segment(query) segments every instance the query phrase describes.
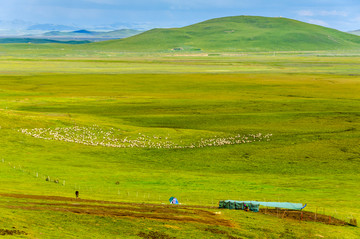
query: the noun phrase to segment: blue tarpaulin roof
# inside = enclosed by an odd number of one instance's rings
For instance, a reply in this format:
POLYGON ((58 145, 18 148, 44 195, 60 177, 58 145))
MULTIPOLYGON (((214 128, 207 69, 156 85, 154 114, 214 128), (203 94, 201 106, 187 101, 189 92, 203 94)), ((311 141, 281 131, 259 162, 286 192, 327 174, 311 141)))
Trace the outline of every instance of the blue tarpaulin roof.
POLYGON ((283 208, 288 209, 299 210, 303 209, 306 205, 306 203, 304 207, 302 203, 298 203, 282 202, 267 202, 249 201, 239 201, 231 200, 227 200, 224 202, 229 202, 246 203, 259 204, 263 206, 270 207, 283 208))
POLYGON ((179 203, 177 199, 178 198, 173 197, 172 196, 169 200, 171 204, 179 204, 179 203))

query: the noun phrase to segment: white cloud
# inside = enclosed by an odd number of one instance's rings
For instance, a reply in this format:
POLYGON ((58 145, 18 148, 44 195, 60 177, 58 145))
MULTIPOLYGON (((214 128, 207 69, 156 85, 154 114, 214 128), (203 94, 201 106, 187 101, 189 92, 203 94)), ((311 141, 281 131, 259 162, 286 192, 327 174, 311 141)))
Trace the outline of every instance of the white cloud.
POLYGON ((358 16, 357 16, 353 19, 351 20, 355 22, 360 22, 360 15, 358 16))
POLYGON ((119 1, 115 0, 86 0, 86 2, 94 3, 103 4, 115 4, 119 1))
POLYGON ((317 11, 309 10, 301 10, 296 13, 300 16, 308 16, 306 17, 315 16, 337 16, 346 17, 350 14, 348 12, 335 10, 330 10, 332 11, 326 10, 317 11))
POLYGON ((338 10, 329 11, 323 10, 325 11, 320 11, 318 15, 323 16, 340 16, 345 17, 349 15, 350 14, 344 11, 336 11, 338 10))
POLYGON ((253 0, 253 2, 249 3, 244 1, 230 0, 220 0, 222 1, 216 0, 160 0, 156 2, 158 2, 170 6, 170 9, 196 9, 213 8, 211 7, 220 8, 229 8, 233 9, 234 8, 247 7, 252 6, 252 5, 254 1, 256 2, 257 0, 253 0))
POLYGON ((308 10, 300 10, 302 11, 298 11, 298 15, 301 16, 314 16, 315 15, 312 11, 308 10))

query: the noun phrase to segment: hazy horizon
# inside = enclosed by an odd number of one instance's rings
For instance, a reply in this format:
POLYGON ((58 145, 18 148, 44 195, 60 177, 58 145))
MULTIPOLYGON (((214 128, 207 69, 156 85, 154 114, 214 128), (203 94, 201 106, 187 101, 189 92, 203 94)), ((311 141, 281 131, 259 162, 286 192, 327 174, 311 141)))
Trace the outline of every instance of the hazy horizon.
POLYGON ((156 0, 151 2, 142 0, 123 1, 109 0, 64 0, 60 2, 48 0, 14 0, 3 2, 0 11, 0 34, 24 34, 37 31, 30 30, 32 25, 45 24, 61 25, 69 30, 85 29, 94 30, 111 30, 127 28, 147 30, 152 28, 181 27, 214 18, 230 16, 246 15, 272 17, 284 17, 337 29, 343 31, 348 31, 360 29, 360 3, 352 0, 343 1, 335 0, 305 0, 293 2, 282 0, 270 2, 263 0, 254 0, 249 3, 244 1, 228 0, 190 0, 156 0))

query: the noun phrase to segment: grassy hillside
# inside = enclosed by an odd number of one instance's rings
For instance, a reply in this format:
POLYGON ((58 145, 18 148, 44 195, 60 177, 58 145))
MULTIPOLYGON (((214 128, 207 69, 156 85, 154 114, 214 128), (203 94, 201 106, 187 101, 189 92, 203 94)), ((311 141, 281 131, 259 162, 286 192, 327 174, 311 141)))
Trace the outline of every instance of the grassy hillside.
POLYGON ((332 29, 284 18, 275 18, 248 16, 238 16, 234 17, 227 17, 209 20, 196 24, 181 28, 163 29, 154 29, 130 38, 120 40, 116 40, 98 43, 88 47, 126 51, 135 51, 139 52, 148 51, 171 51, 171 49, 198 51, 281 51, 327 50, 338 49, 360 48, 360 37, 332 29))

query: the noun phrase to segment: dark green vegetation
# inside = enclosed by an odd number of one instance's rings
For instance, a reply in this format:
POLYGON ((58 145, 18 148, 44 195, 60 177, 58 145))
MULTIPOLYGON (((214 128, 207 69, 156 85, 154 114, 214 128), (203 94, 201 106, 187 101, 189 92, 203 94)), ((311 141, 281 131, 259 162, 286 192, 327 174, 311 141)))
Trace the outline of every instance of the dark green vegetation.
POLYGON ((90 49, 108 49, 132 52, 159 52, 180 51, 230 52, 253 51, 309 51, 328 50, 351 49, 360 48, 360 37, 332 29, 323 27, 285 18, 276 18, 245 16, 237 16, 214 19, 181 28, 163 29, 154 29, 138 35, 125 39, 103 42, 87 46, 90 49))
MULTIPOLYGON (((256 56, 219 57, 201 56, 128 56, 120 58, 69 58, 39 58, 39 54, 33 58, 0 58, 0 183, 0 229, 28 233, 22 237, 53 238, 59 235, 90 238, 109 237, 139 238, 152 235, 182 238, 319 238, 360 238, 359 228, 344 226, 333 226, 312 222, 303 222, 266 215, 222 210, 220 215, 214 213, 220 210, 207 208, 193 210, 188 208, 168 211, 157 207, 138 205, 111 209, 112 205, 96 208, 85 202, 54 202, 49 198, 37 198, 6 196, 5 193, 74 197, 75 190, 80 190, 80 198, 137 203, 167 203, 170 196, 175 196, 185 205, 216 206, 217 201, 225 199, 271 201, 284 201, 308 203, 307 210, 316 211, 348 221, 353 217, 359 218, 360 110, 360 73, 358 57, 256 56), (91 132, 117 130, 125 137, 133 139, 143 135, 189 141, 196 139, 239 134, 272 133, 271 140, 219 147, 189 148, 184 149, 116 148, 42 139, 23 134, 18 130, 40 128, 49 129, 83 127, 90 128, 97 125, 91 132), (187 222, 178 219, 186 216, 187 222)), ((18 46, 9 46, 4 49, 15 53, 18 46)), ((20 54, 31 54, 31 47, 28 52, 20 54)))

